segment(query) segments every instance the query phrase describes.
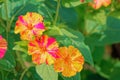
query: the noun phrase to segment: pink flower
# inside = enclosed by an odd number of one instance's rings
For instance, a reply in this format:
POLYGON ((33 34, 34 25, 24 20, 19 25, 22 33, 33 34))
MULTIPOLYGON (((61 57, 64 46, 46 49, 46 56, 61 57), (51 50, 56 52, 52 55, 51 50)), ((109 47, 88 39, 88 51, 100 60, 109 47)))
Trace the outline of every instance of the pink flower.
POLYGON ((0 59, 3 58, 7 49, 7 43, 5 39, 0 35, 0 59))
POLYGON ((58 50, 58 44, 54 38, 50 37, 46 36, 48 35, 44 35, 39 38, 38 37, 34 40, 30 41, 28 45, 28 54, 31 55, 32 55, 32 59, 35 64, 42 64, 40 63, 53 64, 54 63, 54 59, 58 57, 56 54, 56 53, 58 50))
POLYGON ((16 23, 15 30, 16 35, 18 33, 20 33, 21 39, 24 40, 31 40, 35 38, 35 36, 41 36, 42 34, 45 30, 43 22, 43 17, 37 13, 33 12, 29 12, 24 16, 21 15, 21 17, 20 15, 16 23))

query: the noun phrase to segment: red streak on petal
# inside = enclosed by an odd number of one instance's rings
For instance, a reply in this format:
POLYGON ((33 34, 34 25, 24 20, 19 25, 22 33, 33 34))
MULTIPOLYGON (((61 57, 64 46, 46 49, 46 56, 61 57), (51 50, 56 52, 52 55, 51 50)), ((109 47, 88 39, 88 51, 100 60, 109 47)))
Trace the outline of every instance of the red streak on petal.
POLYGON ((27 23, 23 20, 23 16, 19 16, 19 19, 22 24, 27 26, 27 23))

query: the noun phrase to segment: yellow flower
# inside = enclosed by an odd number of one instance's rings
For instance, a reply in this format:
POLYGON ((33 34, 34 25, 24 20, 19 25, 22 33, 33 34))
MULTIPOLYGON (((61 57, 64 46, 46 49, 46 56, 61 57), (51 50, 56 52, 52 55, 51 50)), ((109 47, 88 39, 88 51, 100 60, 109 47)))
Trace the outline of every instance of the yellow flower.
POLYGON ((21 15, 21 17, 20 15, 16 23, 15 30, 16 35, 18 33, 20 33, 21 39, 24 40, 31 40, 36 36, 41 36, 42 34, 45 30, 43 22, 43 17, 37 13, 33 12, 29 12, 24 16, 21 15))
POLYGON ((98 9, 102 6, 105 6, 106 7, 111 4, 111 0, 94 0, 92 4, 91 2, 90 4, 94 9, 98 9))
POLYGON ((75 75, 76 73, 81 71, 83 67, 84 61, 84 59, 82 55, 77 48, 72 47, 74 46, 70 46, 67 48, 68 47, 63 47, 59 48, 57 55, 60 57, 58 59, 57 57, 54 63, 54 68, 56 72, 62 72, 62 75, 66 77, 70 77, 75 75))
POLYGON ((5 39, 0 35, 0 59, 3 58, 7 49, 7 43, 5 39))
POLYGON ((44 35, 39 38, 36 38, 36 39, 29 42, 28 47, 28 51, 29 55, 32 55, 32 60, 35 64, 39 64, 44 63, 49 64, 49 65, 54 63, 55 58, 59 58, 58 57, 56 54, 56 53, 58 50, 58 45, 55 39, 51 37, 46 36, 48 35, 44 35))

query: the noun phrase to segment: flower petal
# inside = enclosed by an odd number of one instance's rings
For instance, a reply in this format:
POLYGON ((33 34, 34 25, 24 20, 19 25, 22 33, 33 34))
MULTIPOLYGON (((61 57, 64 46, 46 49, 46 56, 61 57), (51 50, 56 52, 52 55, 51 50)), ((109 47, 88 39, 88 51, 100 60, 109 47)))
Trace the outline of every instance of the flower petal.
POLYGON ((7 49, 7 43, 5 39, 0 35, 0 59, 3 58, 7 49))

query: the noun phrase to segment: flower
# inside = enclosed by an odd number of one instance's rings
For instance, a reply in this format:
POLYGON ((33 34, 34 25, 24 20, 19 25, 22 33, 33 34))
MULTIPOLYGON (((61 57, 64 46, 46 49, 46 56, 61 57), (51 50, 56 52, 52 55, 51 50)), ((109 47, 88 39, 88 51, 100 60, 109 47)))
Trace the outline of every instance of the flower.
POLYGON ((21 17, 20 15, 16 23, 15 30, 16 35, 18 33, 20 33, 21 39, 24 40, 30 40, 34 39, 35 36, 41 36, 42 34, 45 30, 43 22, 43 17, 37 13, 33 12, 29 12, 24 16, 21 15, 21 17))
POLYGON ((72 46, 67 47, 69 48, 65 47, 60 47, 57 54, 59 57, 58 59, 57 57, 54 63, 54 68, 56 72, 62 72, 62 75, 66 77, 70 77, 75 75, 77 73, 75 72, 80 72, 82 70, 84 62, 84 59, 82 55, 77 48, 75 48, 72 46))
POLYGON ((7 49, 7 43, 5 39, 0 35, 0 59, 3 58, 7 49))
POLYGON ((40 37, 38 37, 34 40, 30 41, 28 45, 28 54, 31 55, 32 55, 32 61, 36 64, 40 64, 46 62, 46 64, 50 64, 49 65, 54 63, 54 59, 58 57, 56 54, 56 53, 58 50, 58 44, 54 38, 50 37, 46 36, 48 35, 44 35, 40 37))
POLYGON ((80 2, 84 2, 84 0, 80 0, 80 2))
POLYGON ((94 0, 92 4, 91 2, 90 5, 95 9, 99 9, 102 5, 106 7, 110 4, 111 4, 111 0, 94 0))

